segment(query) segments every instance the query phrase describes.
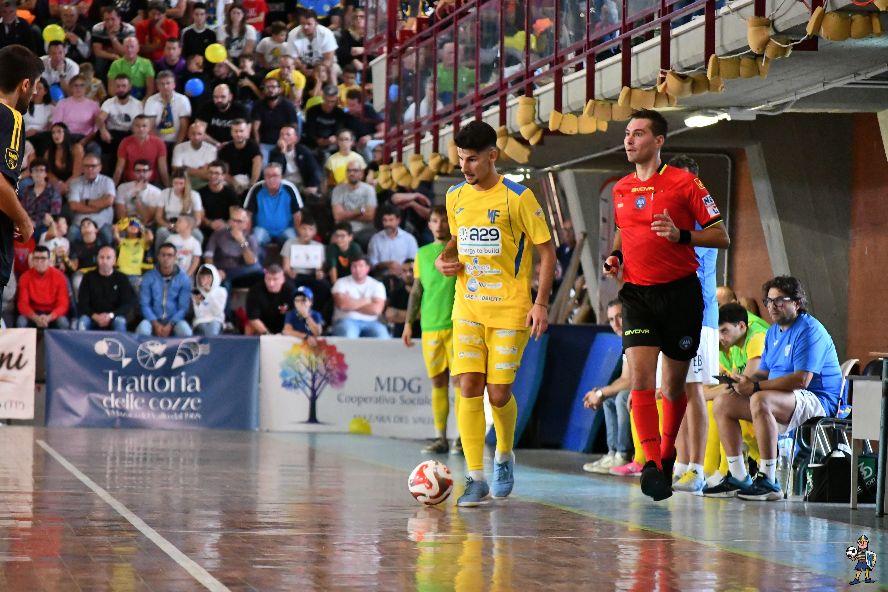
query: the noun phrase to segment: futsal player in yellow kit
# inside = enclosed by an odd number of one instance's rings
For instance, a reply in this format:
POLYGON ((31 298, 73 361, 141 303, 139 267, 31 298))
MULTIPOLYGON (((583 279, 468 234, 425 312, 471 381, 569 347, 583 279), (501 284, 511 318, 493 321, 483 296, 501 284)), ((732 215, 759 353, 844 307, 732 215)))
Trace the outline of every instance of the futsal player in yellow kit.
POLYGON ((447 193, 446 206, 452 238, 434 264, 443 275, 457 277, 453 315, 453 375, 459 375, 462 398, 457 410, 459 429, 468 471, 465 490, 456 505, 466 507, 478 506, 492 494, 494 498, 505 498, 512 492, 514 461, 513 446, 518 406, 510 390, 528 338, 538 339, 548 328, 548 309, 555 266, 555 249, 542 209, 530 189, 500 176, 495 166, 498 153, 495 130, 485 122, 475 121, 460 129, 455 138, 461 168, 466 181, 450 188, 447 193), (491 403, 497 440, 492 484, 486 482, 483 459, 485 431, 483 400, 485 386, 491 403), (540 254, 539 291, 531 302, 531 281, 534 245, 540 254))

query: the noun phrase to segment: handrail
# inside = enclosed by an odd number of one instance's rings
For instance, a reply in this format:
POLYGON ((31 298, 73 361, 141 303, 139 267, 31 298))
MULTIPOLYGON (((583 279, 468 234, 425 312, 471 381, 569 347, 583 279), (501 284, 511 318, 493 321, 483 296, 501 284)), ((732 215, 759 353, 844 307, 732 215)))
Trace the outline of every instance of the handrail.
MULTIPOLYGON (((465 0, 453 12, 407 39, 398 40, 397 11, 401 9, 397 0, 368 0, 367 52, 386 55, 386 106, 385 111, 387 156, 394 152, 396 160, 401 160, 403 148, 412 143, 417 153, 423 138, 431 133, 433 151, 439 151, 438 131, 449 124, 457 131, 460 121, 498 105, 500 126, 506 123, 508 99, 517 94, 532 95, 535 87, 554 82, 554 108, 561 111, 563 78, 574 71, 586 71, 586 100, 596 98, 594 84, 596 63, 618 55, 622 65, 622 85, 629 86, 632 78, 631 51, 633 44, 661 35, 660 68, 670 68, 670 30, 700 13, 704 20, 705 60, 715 52, 716 0, 541 0, 465 0), (408 117, 406 97, 413 97, 413 118, 408 117), (419 117, 419 103, 425 98, 427 110, 419 117), (621 3, 618 15, 612 14, 621 3), (515 26, 523 20, 522 30, 515 26)), ((756 12, 764 8, 763 0, 756 0, 756 12)))

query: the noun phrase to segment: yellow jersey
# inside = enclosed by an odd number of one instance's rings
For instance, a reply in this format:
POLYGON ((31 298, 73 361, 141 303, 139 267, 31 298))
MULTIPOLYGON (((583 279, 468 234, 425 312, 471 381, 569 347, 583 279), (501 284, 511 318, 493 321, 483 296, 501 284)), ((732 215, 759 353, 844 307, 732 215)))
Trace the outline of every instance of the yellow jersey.
POLYGON ((452 318, 477 322, 489 327, 508 329, 526 328, 526 316, 531 306, 532 244, 544 244, 552 239, 542 209, 532 192, 526 187, 500 176, 499 182, 489 190, 482 191, 465 182, 451 187, 446 194, 446 206, 451 232, 457 241, 459 261, 465 266, 457 277, 456 292, 452 318))

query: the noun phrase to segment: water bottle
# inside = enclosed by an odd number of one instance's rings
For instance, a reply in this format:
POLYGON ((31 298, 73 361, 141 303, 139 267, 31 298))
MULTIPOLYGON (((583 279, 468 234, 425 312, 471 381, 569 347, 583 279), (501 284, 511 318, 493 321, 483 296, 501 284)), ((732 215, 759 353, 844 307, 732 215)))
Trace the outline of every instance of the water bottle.
POLYGON ((789 473, 791 471, 790 462, 790 455, 793 444, 793 439, 788 437, 782 437, 778 439, 778 457, 776 477, 777 482, 782 488, 787 486, 789 473))

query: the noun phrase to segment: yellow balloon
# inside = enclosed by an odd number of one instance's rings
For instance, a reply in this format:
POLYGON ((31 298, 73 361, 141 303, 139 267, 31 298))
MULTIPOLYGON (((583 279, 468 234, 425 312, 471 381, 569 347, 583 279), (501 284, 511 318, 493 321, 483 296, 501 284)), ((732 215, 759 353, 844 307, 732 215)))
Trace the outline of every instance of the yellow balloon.
POLYGON ((206 48, 205 52, 205 56, 210 63, 219 63, 223 61, 227 58, 227 52, 224 46, 218 43, 213 43, 206 48))
POLYGON ((368 435, 372 433, 372 429, 371 425, 365 418, 359 417, 355 417, 350 421, 349 428, 349 432, 355 434, 368 435))
POLYGON ((44 40, 47 44, 53 41, 64 41, 66 37, 64 30, 59 24, 52 24, 45 27, 42 34, 44 40))

